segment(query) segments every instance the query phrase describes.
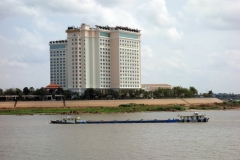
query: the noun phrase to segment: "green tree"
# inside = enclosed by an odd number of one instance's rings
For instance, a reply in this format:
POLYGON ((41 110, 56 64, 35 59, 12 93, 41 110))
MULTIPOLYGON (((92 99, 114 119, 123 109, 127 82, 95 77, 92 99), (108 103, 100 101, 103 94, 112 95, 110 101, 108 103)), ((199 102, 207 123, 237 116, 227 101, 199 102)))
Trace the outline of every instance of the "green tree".
POLYGON ((30 90, 30 94, 34 94, 35 90, 33 87, 30 87, 29 90, 30 90))
POLYGON ((23 94, 22 90, 18 88, 16 88, 15 91, 16 95, 18 95, 18 99, 22 100, 23 98, 22 94, 23 96, 23 94))
POLYGON ((102 99, 103 98, 103 94, 100 89, 95 89, 95 97, 93 98, 98 99, 102 99))
POLYGON ((55 94, 56 96, 56 92, 54 91, 50 94, 52 94, 52 98, 55 99, 56 98, 55 94))
POLYGON ((94 97, 94 89, 93 88, 89 88, 85 90, 84 94, 84 98, 87 99, 93 99, 94 97))
POLYGON ((77 92, 72 92, 72 97, 70 98, 79 99, 79 93, 77 92))
POLYGON ((119 91, 118 90, 114 90, 113 94, 113 98, 118 99, 119 97, 119 91))
POLYGON ((23 93, 24 95, 28 95, 30 92, 30 90, 26 87, 23 88, 23 93))
POLYGON ((143 94, 143 98, 148 98, 149 96, 148 92, 146 91, 144 91, 143 94))
POLYGON ((164 88, 160 88, 159 86, 159 88, 153 91, 153 96, 156 98, 160 98, 164 96, 164 88))
POLYGON ((0 88, 0 95, 3 95, 4 94, 3 89, 0 88))
POLYGON ((174 97, 180 97, 182 93, 182 91, 181 87, 173 87, 172 89, 174 97))
POLYGON ((145 91, 142 89, 138 89, 140 90, 136 90, 136 91, 135 94, 136 92, 136 97, 142 98, 145 91))
POLYGON ((181 88, 181 97, 192 97, 192 93, 187 89, 189 88, 181 88))
POLYGON ((209 97, 211 96, 207 93, 203 93, 203 97, 209 97))
POLYGON ((173 93, 172 89, 168 88, 164 88, 163 91, 163 95, 165 98, 169 98, 173 97, 173 93))
POLYGON ((65 99, 71 99, 72 92, 70 90, 67 90, 63 91, 63 92, 65 99))
POLYGON ((213 93, 211 89, 208 93, 210 95, 214 94, 213 93))
POLYGON ((213 97, 213 93, 211 89, 207 94, 207 97, 213 97))
POLYGON ((18 88, 16 88, 15 91, 16 95, 18 95, 22 94, 22 90, 18 88))
POLYGON ((44 87, 39 88, 41 89, 35 89, 37 90, 33 93, 36 95, 40 95, 42 100, 44 99, 44 97, 47 93, 47 92, 44 87))
POLYGON ((190 85, 189 91, 190 91, 192 95, 196 96, 198 93, 197 89, 195 87, 191 86, 190 85))
POLYGON ((50 89, 48 90, 49 94, 51 94, 56 90, 52 89, 50 89))
POLYGON ((63 92, 64 92, 62 88, 58 88, 56 91, 56 94, 63 94, 63 92))
POLYGON ((4 95, 16 95, 15 89, 13 88, 8 88, 10 89, 6 89, 4 92, 4 95))

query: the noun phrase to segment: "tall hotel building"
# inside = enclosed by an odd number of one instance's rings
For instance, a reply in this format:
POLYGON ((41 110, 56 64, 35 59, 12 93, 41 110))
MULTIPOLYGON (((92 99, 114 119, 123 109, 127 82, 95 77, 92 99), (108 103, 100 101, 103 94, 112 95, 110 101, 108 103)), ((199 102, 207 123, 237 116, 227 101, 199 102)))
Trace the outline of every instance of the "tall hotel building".
POLYGON ((50 41, 50 81, 60 85, 65 89, 69 89, 78 92, 83 93, 85 89, 89 88, 108 89, 137 89, 141 88, 141 37, 140 30, 117 26, 116 27, 102 26, 97 26, 93 28, 83 23, 80 27, 69 27, 66 31, 67 35, 67 39, 65 40, 50 41))

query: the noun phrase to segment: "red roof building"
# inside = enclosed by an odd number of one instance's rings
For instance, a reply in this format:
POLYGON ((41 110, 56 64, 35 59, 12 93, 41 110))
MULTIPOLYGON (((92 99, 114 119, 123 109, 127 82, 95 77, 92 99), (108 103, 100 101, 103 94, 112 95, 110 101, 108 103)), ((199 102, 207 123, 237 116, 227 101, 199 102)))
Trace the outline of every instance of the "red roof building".
POLYGON ((59 85, 54 83, 53 83, 49 84, 49 85, 44 88, 46 89, 56 89, 63 88, 59 85))

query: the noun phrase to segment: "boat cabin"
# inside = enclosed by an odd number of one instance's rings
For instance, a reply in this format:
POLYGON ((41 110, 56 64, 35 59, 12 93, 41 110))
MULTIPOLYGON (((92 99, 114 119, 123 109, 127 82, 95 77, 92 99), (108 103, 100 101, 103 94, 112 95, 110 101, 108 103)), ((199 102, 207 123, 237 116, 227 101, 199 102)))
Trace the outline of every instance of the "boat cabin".
POLYGON ((194 114, 190 115, 178 115, 180 118, 180 122, 207 122, 208 120, 209 119, 205 117, 205 114, 199 114, 198 112, 194 112, 194 114))
POLYGON ((71 123, 75 123, 80 122, 80 117, 76 117, 76 118, 68 116, 66 117, 61 117, 61 122, 71 123))

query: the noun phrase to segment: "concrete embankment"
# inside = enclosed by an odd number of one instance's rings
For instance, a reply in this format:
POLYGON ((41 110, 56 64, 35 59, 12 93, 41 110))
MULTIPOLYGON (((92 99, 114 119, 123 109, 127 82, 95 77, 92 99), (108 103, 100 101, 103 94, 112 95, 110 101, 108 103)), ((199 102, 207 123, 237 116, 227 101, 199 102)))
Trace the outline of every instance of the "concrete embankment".
POLYGON ((172 105, 176 104, 179 105, 183 105, 190 106, 188 105, 208 104, 220 103, 224 102, 216 98, 189 98, 185 99, 142 99, 114 100, 87 100, 69 101, 65 101, 65 105, 63 101, 22 101, 14 102, 16 101, 8 102, 0 102, 0 108, 30 108, 41 107, 46 108, 51 107, 55 108, 66 107, 102 107, 100 106, 107 107, 116 107, 120 105, 121 104, 126 104, 133 103, 137 104, 154 105, 172 105))

